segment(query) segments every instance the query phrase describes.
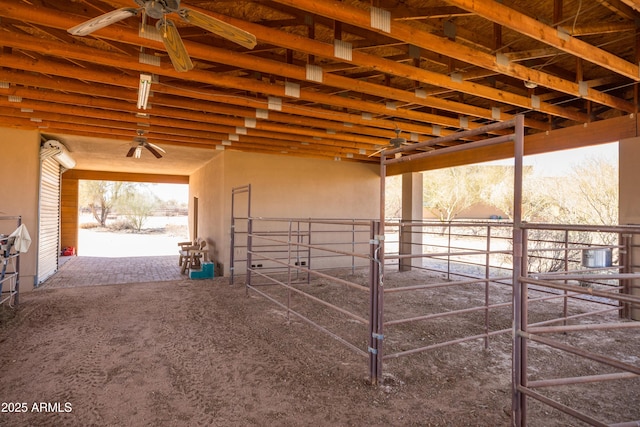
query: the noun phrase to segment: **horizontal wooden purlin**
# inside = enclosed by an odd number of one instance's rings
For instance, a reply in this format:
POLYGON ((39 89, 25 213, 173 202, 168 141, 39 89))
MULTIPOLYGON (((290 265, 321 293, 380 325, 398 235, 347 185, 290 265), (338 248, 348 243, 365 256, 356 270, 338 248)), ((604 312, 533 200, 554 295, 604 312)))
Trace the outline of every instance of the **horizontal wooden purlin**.
MULTIPOLYGON (((500 91, 487 87, 464 81, 460 83, 453 82, 450 76, 443 75, 382 58, 355 51, 352 54, 352 63, 363 67, 370 68, 389 74, 417 81, 422 81, 447 87, 451 89, 500 102, 531 109, 531 102, 530 98, 500 91)), ((301 50, 306 53, 333 59, 334 46, 328 44, 278 31, 265 31, 260 25, 224 18, 227 20, 242 27, 246 30, 259 34, 261 39, 265 39, 291 49, 301 50)), ((540 111, 583 122, 588 120, 587 116, 571 111, 567 111, 555 106, 548 106, 540 105, 540 111)), ((486 118, 492 118, 490 110, 483 113, 476 111, 476 113, 468 112, 458 106, 457 108, 446 108, 434 106, 438 108, 486 118)), ((529 126, 542 130, 549 130, 547 123, 536 123, 530 122, 529 126)), ((419 99, 414 98, 409 101, 424 105, 419 99)), ((219 16, 211 12, 207 12, 214 16, 219 16)), ((512 117, 504 117, 505 121, 512 117)))
MULTIPOLYGON (((382 129, 371 126, 354 125, 349 127, 344 126, 345 121, 332 121, 315 118, 315 116, 298 116, 275 111, 269 111, 269 121, 298 126, 302 129, 309 127, 341 130, 347 133, 382 138, 390 138, 389 130, 382 129)), ((217 102, 212 102, 206 101, 195 103, 186 99, 173 97, 164 97, 159 95, 162 91, 154 90, 154 95, 152 102, 155 109, 158 106, 166 106, 167 108, 176 107, 186 110, 204 111, 214 113, 230 116, 241 117, 248 117, 255 116, 255 109, 250 109, 238 107, 234 107, 217 102)), ((291 106, 292 109, 296 107, 291 106)))
MULTIPOLYGON (((287 153, 295 156, 331 159, 337 156, 345 156, 350 152, 341 148, 332 150, 319 144, 314 147, 308 148, 302 144, 298 149, 293 149, 290 144, 285 144, 280 141, 271 141, 273 144, 262 141, 258 143, 251 141, 248 143, 236 142, 230 146, 224 146, 220 143, 214 144, 210 143, 206 144, 191 144, 179 143, 163 140, 157 140, 152 138, 148 138, 149 142, 165 146, 174 145, 182 147, 196 148, 214 150, 218 147, 240 151, 269 153, 272 154, 282 154, 287 153)), ((113 139, 122 142, 121 138, 113 137, 113 135, 106 135, 99 132, 95 133, 85 129, 77 131, 56 127, 50 127, 41 131, 49 134, 62 133, 66 135, 72 135, 86 137, 113 139)), ((357 153, 350 153, 353 154, 352 160, 368 161, 375 161, 357 153)), ((0 116, 0 124, 3 123, 0 116)))
MULTIPOLYGON (((115 120, 81 117, 74 115, 68 115, 52 112, 47 112, 41 109, 32 113, 23 112, 11 108, 12 106, 0 101, 0 114, 9 117, 13 116, 28 119, 31 117, 36 117, 45 121, 52 125, 62 126, 66 128, 73 129, 93 128, 95 129, 102 128, 102 131, 120 135, 127 139, 131 139, 136 136, 138 130, 148 131, 150 128, 144 127, 134 123, 127 123, 115 120)), ((221 131, 215 132, 208 130, 198 130, 182 128, 159 126, 153 126, 153 134, 160 138, 169 138, 184 141, 190 141, 190 137, 195 141, 219 140, 226 139, 228 135, 233 129, 229 128, 226 132, 221 131)), ((55 104, 52 104, 50 109, 54 111, 58 109, 55 104)), ((24 105, 31 105, 27 102, 23 102, 24 105)))
MULTIPOLYGON (((42 123, 33 123, 26 119, 17 118, 15 122, 23 128, 34 129, 43 129, 50 132, 65 133, 70 135, 74 135, 115 140, 125 143, 132 142, 135 133, 127 132, 120 130, 101 127, 83 126, 67 123, 43 121, 42 123)), ((162 134, 153 140, 160 141, 166 145, 187 146, 193 148, 209 148, 214 146, 220 141, 214 140, 209 140, 181 137, 162 138, 162 134)), ((11 119, 7 116, 0 115, 0 119, 4 125, 11 126, 11 119)))
MULTIPOLYGON (((328 128, 340 128, 345 122, 363 126, 367 129, 357 133, 368 134, 372 136, 384 136, 373 128, 382 129, 384 133, 395 128, 397 121, 379 119, 374 117, 367 119, 363 118, 361 114, 355 114, 305 106, 300 106, 288 103, 282 105, 281 111, 269 111, 269 120, 292 124, 304 124, 313 123, 309 118, 326 120, 334 126, 324 126, 328 128)), ((165 85, 161 81, 154 87, 154 93, 164 93, 182 97, 190 96, 205 101, 223 102, 233 105, 255 109, 259 108, 266 109, 266 101, 237 96, 232 96, 222 92, 209 89, 205 91, 196 91, 185 88, 183 89, 175 85, 165 85)), ((426 135, 433 135, 433 127, 417 123, 403 123, 403 130, 426 135)), ((166 102, 166 106, 177 106, 184 108, 200 110, 202 105, 187 101, 172 102, 166 102)), ((250 117, 255 115, 255 110, 250 113, 244 117, 250 117)), ((441 132, 451 132, 444 128, 441 132)), ((159 98, 154 98, 154 103, 159 98)))
MULTIPOLYGON (((362 101, 355 101, 344 98, 315 93, 316 100, 322 101, 329 106, 331 103, 339 105, 344 108, 358 109, 371 112, 382 115, 389 115, 390 111, 384 106, 374 103, 362 101)), ((405 111, 402 114, 407 118, 418 121, 426 121, 456 128, 460 127, 459 119, 448 118, 431 114, 405 111)), ((16 58, 15 61, 18 64, 11 64, 17 68, 20 67, 28 70, 35 71, 44 64, 38 63, 34 63, 16 58)), ((86 72, 80 78, 87 80, 99 77, 94 77, 95 73, 93 72, 86 72)), ((60 66, 52 67, 51 70, 61 70, 60 66)), ((130 80, 137 82, 137 77, 131 77, 130 80)), ((478 125, 471 122, 470 127, 472 128, 478 125)), ((69 66, 70 74, 74 68, 69 66)), ((13 62, 15 58, 9 58, 13 62)))
MULTIPOLYGON (((400 21, 391 21, 389 33, 370 27, 370 11, 335 1, 309 0, 273 0, 279 3, 288 5, 327 17, 369 29, 406 42, 425 49, 430 50, 455 59, 517 78, 524 81, 532 81, 542 86, 580 98, 582 97, 578 83, 570 81, 533 69, 512 62, 507 65, 499 65, 495 56, 419 29, 415 26, 400 21)), ((633 104, 610 95, 589 89, 583 98, 627 112, 634 112, 635 108, 633 104)))
MULTIPOLYGON (((52 114, 46 117, 51 120, 121 129, 134 131, 139 128, 138 123, 143 121, 150 127, 146 128, 154 133, 164 133, 175 136, 184 135, 199 136, 208 139, 213 137, 219 139, 227 139, 229 134, 235 134, 238 127, 244 127, 243 119, 203 113, 167 111, 161 106, 148 111, 153 112, 153 118, 142 120, 130 114, 71 106, 61 106, 40 101, 25 100, 22 104, 39 112, 48 111, 52 114), (58 111, 62 111, 66 118, 52 115, 58 111), (90 122, 90 117, 100 121, 90 122), (83 112, 83 116, 78 115, 83 112)), ((305 140, 310 141, 315 137, 321 137, 332 141, 336 144, 347 142, 358 142, 362 148, 386 143, 390 136, 388 135, 381 139, 362 138, 356 135, 344 134, 333 135, 313 129, 296 128, 292 133, 290 128, 276 124, 266 123, 257 123, 255 128, 246 129, 248 133, 253 134, 258 132, 263 136, 269 136, 275 139, 305 140)), ((4 103, 0 100, 0 105, 11 106, 8 102, 4 103)))
MULTIPOLYGON (((359 154, 359 150, 363 148, 357 144, 337 144, 329 139, 307 140, 305 146, 305 141, 285 138, 276 139, 270 134, 260 134, 259 131, 256 135, 239 136, 245 140, 259 141, 263 145, 272 145, 274 150, 291 147, 294 144, 300 144, 300 150, 303 151, 309 147, 322 147, 324 153, 330 152, 334 154, 341 151, 359 154)), ((67 123, 49 122, 47 127, 57 131, 71 134, 114 139, 122 141, 132 140, 135 135, 118 129, 87 126, 79 126, 67 123)), ((227 138, 192 138, 176 135, 165 135, 158 133, 150 133, 145 135, 149 142, 161 143, 165 145, 186 146, 194 148, 210 148, 219 145, 223 145, 223 141, 227 138)), ((240 145, 241 140, 232 142, 240 145)), ((368 151, 372 151, 371 146, 368 151)))
POLYGON ((366 159, 367 154, 361 154, 357 148, 341 147, 333 147, 322 144, 322 141, 315 141, 312 143, 304 143, 289 141, 275 141, 268 139, 257 137, 241 135, 238 141, 233 141, 225 147, 237 149, 241 148, 246 150, 258 147, 269 148, 275 151, 285 150, 290 152, 313 153, 321 154, 327 156, 345 155, 350 154, 355 158, 366 159))
MULTIPOLYGON (((499 102, 528 109, 532 107, 530 97, 509 93, 467 81, 455 82, 450 76, 437 73, 414 66, 368 54, 354 49, 352 55, 351 64, 416 81, 440 86, 464 93, 499 102)), ((260 39, 285 47, 328 59, 335 59, 333 45, 275 30, 266 30, 261 25, 225 18, 228 21, 248 31, 258 35, 260 39)), ((586 115, 578 113, 555 106, 542 103, 539 108, 540 111, 580 122, 588 121, 586 115)), ((463 109, 452 105, 451 108, 433 107, 491 119, 491 112, 467 112, 463 109)), ((542 123, 535 127, 542 130, 548 130, 547 124, 542 123)), ((221 16, 207 11, 211 15, 220 18, 221 16)), ((504 120, 508 120, 513 117, 505 117, 504 120)), ((327 84, 331 85, 328 79, 327 84)), ((425 104, 417 102, 421 105, 425 104)))
MULTIPOLYGON (((392 111, 377 103, 359 100, 355 101, 339 96, 335 96, 316 93, 311 93, 308 98, 301 96, 300 98, 326 105, 333 105, 338 107, 388 116, 393 116, 392 111)), ((433 114, 402 110, 401 114, 404 118, 421 122, 432 123, 456 129, 460 127, 459 119, 450 118, 433 114)), ((82 70, 78 71, 77 67, 69 66, 65 67, 55 63, 50 69, 49 73, 62 73, 66 76, 73 75, 82 80, 102 82, 102 75, 96 75, 93 71, 82 70)), ((42 61, 37 62, 29 61, 10 55, 5 55, 7 66, 28 71, 38 72, 43 65, 42 61)), ((129 66, 145 72, 159 74, 157 67, 146 66, 142 64, 133 63, 129 66)), ((245 80, 255 84, 255 81, 241 78, 234 78, 239 90, 247 88, 243 86, 245 80)), ((163 69, 163 73, 170 77, 175 78, 179 77, 179 73, 168 69, 163 69)), ((138 84, 138 78, 129 78, 138 84)), ((215 82, 203 81, 201 83, 215 84, 215 82)), ((253 91, 260 92, 254 88, 249 89, 253 91)), ((306 91, 302 91, 300 95, 305 95, 306 91)), ((471 127, 477 126, 470 122, 471 127)), ((189 75, 193 77, 193 70, 189 75)), ((195 76, 192 80, 198 80, 195 76)), ((280 86, 276 90, 281 91, 280 86)), ((125 80, 121 75, 120 79, 125 80)))
MULTIPOLYGON (((137 123, 127 124, 120 121, 103 118, 104 114, 96 113, 98 119, 90 119, 86 117, 67 116, 57 113, 43 113, 43 103, 38 101, 33 103, 25 102, 20 104, 40 109, 37 113, 21 113, 17 110, 13 109, 11 103, 4 103, 0 102, 0 106, 6 105, 10 108, 3 109, 0 107, 0 115, 5 115, 11 117, 18 117, 22 114, 27 121, 29 116, 37 116, 48 122, 50 126, 56 126, 60 129, 80 131, 85 128, 87 132, 97 133, 101 131, 123 139, 132 139, 136 134, 136 129, 148 130, 151 138, 167 141, 172 144, 179 145, 183 143, 199 144, 204 143, 220 143, 236 131, 235 127, 227 127, 216 125, 211 125, 205 122, 192 122, 191 129, 182 129, 175 125, 179 120, 169 120, 175 126, 169 127, 155 125, 149 128, 137 126, 137 123), (195 127, 203 129, 200 131, 194 129, 195 127), (91 132, 91 128, 97 129, 91 132)), ((360 149, 372 150, 373 146, 371 142, 363 143, 351 141, 338 141, 328 134, 318 133, 316 137, 299 136, 257 129, 248 129, 247 133, 251 136, 263 138, 263 142, 270 141, 275 144, 285 141, 289 141, 297 143, 305 142, 324 145, 332 149, 342 146, 351 147, 356 151, 360 149)), ((50 110, 56 111, 60 108, 51 103, 50 110)), ((387 138, 380 143, 386 144, 387 138)))
MULTIPOLYGON (((15 84, 55 90, 63 87, 66 92, 74 92, 94 96, 81 98, 58 92, 52 97, 56 102, 90 106, 104 109, 137 112, 134 102, 137 94, 123 87, 114 88, 105 85, 80 83, 75 80, 37 76, 30 74, 0 70, 0 80, 15 84), (96 98, 96 94, 102 97, 130 101, 126 104, 108 99, 96 98)), ((237 116, 255 117, 255 108, 267 109, 266 101, 233 96, 220 92, 209 90, 194 91, 188 88, 182 89, 174 85, 165 85, 160 82, 154 85, 154 96, 151 100, 151 104, 158 103, 168 106, 200 111, 223 112, 237 116), (202 100, 223 99, 230 104, 246 107, 254 110, 236 110, 233 114, 230 106, 219 104, 211 105, 208 110, 207 104, 196 103, 184 97, 188 96, 202 100), (177 96, 166 103, 161 102, 160 92, 177 96)), ((366 120, 360 115, 332 112, 323 109, 283 105, 282 112, 269 111, 269 120, 290 124, 307 125, 313 123, 319 128, 319 122, 311 118, 321 118, 328 121, 325 127, 339 129, 345 123, 361 124, 361 127, 348 131, 382 137, 389 136, 388 132, 396 126, 394 122, 375 119, 366 120)), ((32 89, 16 89, 13 85, 7 93, 17 95, 38 94, 31 99, 41 99, 43 94, 32 89)), ((432 134, 432 127, 411 123, 405 130, 422 134, 432 134)), ((94 74, 102 73, 111 74, 104 71, 95 70, 94 74)), ((132 84, 139 79, 131 77, 132 84)), ((122 84, 128 83, 123 79, 122 84)))
POLYGON ((419 9, 421 14, 417 16, 412 14, 408 16, 395 17, 394 19, 399 21, 418 20, 430 19, 449 18, 459 16, 465 16, 472 15, 472 13, 460 8, 452 6, 443 6, 439 7, 435 7, 419 9))
MULTIPOLYGON (((614 142, 624 139, 638 136, 638 121, 635 115, 627 115, 619 117, 567 128, 525 136, 524 147, 524 155, 531 155, 614 142)), ((514 156, 513 143, 504 143, 498 145, 463 151, 408 163, 399 163, 387 166, 387 175, 389 176, 412 172, 426 171, 456 166, 475 164, 490 161, 508 159, 514 156)))
POLYGON ((636 24, 633 22, 619 22, 615 23, 602 23, 587 25, 578 25, 565 28, 569 34, 575 37, 580 36, 612 33, 625 32, 635 32, 637 28, 636 24))
POLYGON ((557 29, 546 25, 540 21, 523 14, 515 10, 492 0, 447 0, 448 2, 522 34, 595 64, 636 81, 640 81, 640 70, 637 64, 632 63, 574 37, 564 38, 559 35, 557 29))
POLYGON ((71 169, 64 172, 63 177, 65 179, 92 180, 118 181, 131 182, 167 183, 176 184, 189 184, 189 176, 179 175, 151 174, 115 172, 98 171, 71 169))
MULTIPOLYGON (((388 89, 391 98, 396 97, 403 97, 399 100, 410 100, 428 106, 490 119, 491 111, 482 112, 477 109, 471 109, 463 104, 446 102, 433 97, 423 101, 412 94, 400 91, 388 89)), ((195 44, 189 44, 188 49, 191 56, 214 59, 214 53, 222 57, 221 61, 231 61, 242 65, 242 60, 251 60, 244 67, 251 66, 256 69, 260 62, 258 58, 232 54, 227 59, 228 52, 221 50, 217 51, 210 47, 206 47, 195 44)), ((384 86, 367 84, 336 76, 327 75, 327 84, 352 90, 356 87, 361 91, 378 94, 385 91, 384 86)), ((281 75, 305 81, 305 70, 301 67, 288 66, 271 61, 263 65, 264 72, 276 72, 281 75), (286 70, 292 70, 288 75, 286 70)), ((118 34, 116 38, 122 41, 125 36, 124 31, 103 29, 99 34, 118 34)), ((135 34, 126 35, 128 42, 140 44, 140 38, 135 34)), ((574 115, 571 120, 586 121, 584 117, 578 117, 574 115)), ((149 45, 158 47, 150 41, 149 45)), ((53 47, 46 50, 51 53, 53 47)), ((70 58, 71 54, 62 56, 70 58)), ((52 22, 49 16, 47 22, 52 22)), ((112 62, 104 65, 114 65, 112 62)), ((502 94, 505 98, 509 96, 502 94)), ((545 125, 541 124, 543 130, 545 125)))
MULTIPOLYGON (((122 113, 111 110, 107 111, 75 106, 84 104, 80 100, 67 95, 70 105, 62 106, 41 101, 25 100, 22 105, 36 110, 54 112, 60 111, 64 114, 70 115, 75 114, 83 120, 89 117, 101 119, 116 120, 114 124, 106 123, 105 126, 121 126, 130 127, 143 120, 151 126, 157 124, 167 126, 171 125, 176 129, 200 129, 204 131, 215 131, 228 134, 235 133, 235 128, 244 126, 244 120, 236 117, 227 117, 199 112, 190 112, 159 107, 147 111, 152 114, 152 119, 142 120, 127 112, 122 113), (229 127, 222 129, 220 125, 226 125, 229 127), (216 125, 207 124, 211 122, 216 125)), ((288 133, 292 132, 297 135, 315 137, 326 137, 326 135, 318 130, 298 127, 294 129, 280 125, 257 122, 256 127, 263 130, 267 126, 269 131, 276 133, 278 138, 286 138, 288 133)), ((384 139, 363 137, 353 134, 337 133, 332 138, 336 140, 354 141, 370 145, 384 144, 390 135, 379 135, 384 139)), ((13 93, 32 94, 40 99, 42 92, 25 89, 10 89, 13 93)), ((60 101, 65 95, 48 97, 60 101)), ((350 128, 344 128, 345 132, 350 128)))
MULTIPOLYGON (((324 147, 328 150, 334 150, 343 149, 356 154, 362 149, 372 151, 373 145, 347 141, 337 141, 330 135, 322 134, 322 137, 295 137, 286 133, 275 133, 251 128, 246 138, 259 138, 263 144, 272 144, 276 146, 306 143, 324 147)), ((177 145, 189 144, 193 147, 200 145, 218 145, 229 138, 229 134, 234 132, 234 127, 216 134, 212 132, 190 132, 186 130, 179 132, 170 127, 166 129, 155 125, 145 136, 150 140, 162 141, 166 144, 177 145)), ((68 122, 55 121, 43 114, 38 114, 47 121, 50 127, 55 127, 59 130, 79 132, 83 130, 90 134, 99 136, 101 132, 105 135, 110 135, 118 139, 125 140, 131 139, 137 134, 133 128, 119 128, 113 125, 113 122, 106 120, 99 122, 86 121, 82 124, 74 123, 73 115, 68 122)), ((14 110, 6 111, 0 108, 0 115, 17 116, 14 110)), ((25 116, 24 121, 29 120, 25 116)), ((206 123, 200 126, 208 126, 206 123)), ((239 135, 242 139, 244 136, 239 135)))
POLYGON ((41 127, 47 126, 48 124, 44 122, 35 122, 30 120, 30 119, 11 116, 0 115, 0 126, 10 128, 30 130, 36 130, 41 127))
MULTIPOLYGON (((134 107, 137 100, 137 87, 126 87, 130 78, 124 79, 119 75, 117 86, 94 81, 90 83, 81 81, 72 76, 66 77, 62 77, 58 74, 37 75, 32 72, 18 72, 5 69, 0 69, 0 80, 17 85, 30 86, 36 88, 47 89, 72 93, 84 95, 88 96, 87 101, 95 100, 99 101, 101 97, 131 103, 134 107)), ((18 69, 28 68, 33 69, 33 65, 28 65, 31 61, 16 59, 12 59, 16 64, 18 69)), ((60 65, 52 62, 38 61, 45 67, 60 67, 60 65)), ((74 71, 77 67, 69 66, 62 66, 62 70, 56 71, 63 74, 64 70, 74 71)), ((96 73, 103 74, 106 81, 112 73, 102 71, 96 71, 96 73)), ((119 102, 120 109, 122 109, 122 102, 119 102)))
MULTIPOLYGON (((72 47, 60 45, 55 42, 32 40, 25 36, 16 37, 8 34, 3 44, 16 48, 40 51, 66 58, 72 58, 100 63, 104 65, 115 66, 124 66, 131 58, 105 52, 97 57, 93 49, 76 46, 72 47)), ((254 68, 261 64, 263 72, 273 73, 305 81, 305 68, 255 58, 235 55, 228 56, 228 52, 194 44, 189 44, 188 49, 191 56, 196 57, 200 56, 210 59, 214 58, 214 53, 221 57, 220 61, 231 61, 240 62, 246 59, 250 60, 254 68)), ((225 87, 233 87, 255 91, 274 96, 285 97, 283 87, 245 79, 245 84, 239 83, 238 78, 218 75, 213 76, 209 73, 192 70, 189 75, 190 79, 225 87)), ((378 85, 370 85, 337 76, 328 75, 326 79, 331 79, 336 86, 351 90, 357 87, 372 94, 387 90, 390 94, 407 99, 421 101, 414 96, 403 91, 394 91, 378 85)), ((119 29, 102 29, 100 34, 114 34, 112 37, 135 44, 141 44, 141 39, 132 32, 125 32, 119 29)), ((163 68, 161 72, 155 67, 134 63, 130 66, 143 71, 175 77, 181 77, 179 72, 163 68)), ((432 102, 423 102, 424 105, 442 108, 448 105, 445 101, 438 101, 434 98, 432 102)), ((477 116, 477 112, 462 104, 458 107, 465 110, 465 114, 473 113, 477 116)), ((303 89, 300 98, 313 100, 313 93, 305 93, 303 89)), ((152 47, 159 47, 157 43, 145 40, 145 45, 152 47)))

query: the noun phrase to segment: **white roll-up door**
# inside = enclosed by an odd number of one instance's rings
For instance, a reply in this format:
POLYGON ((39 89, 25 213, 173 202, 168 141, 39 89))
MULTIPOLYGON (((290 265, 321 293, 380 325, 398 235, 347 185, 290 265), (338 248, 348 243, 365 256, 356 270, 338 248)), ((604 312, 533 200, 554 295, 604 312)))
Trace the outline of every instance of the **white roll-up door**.
POLYGON ((50 157, 42 160, 41 165, 41 177, 40 184, 38 250, 37 285, 39 285, 56 272, 58 267, 58 263, 60 234, 60 208, 61 186, 61 175, 60 164, 50 157))

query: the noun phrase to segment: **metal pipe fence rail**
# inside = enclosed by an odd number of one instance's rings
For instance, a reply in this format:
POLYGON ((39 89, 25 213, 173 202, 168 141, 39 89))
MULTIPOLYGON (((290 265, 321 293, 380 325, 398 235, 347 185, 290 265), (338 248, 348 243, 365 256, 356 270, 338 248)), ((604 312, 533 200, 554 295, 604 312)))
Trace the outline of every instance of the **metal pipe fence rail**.
POLYGON ((517 278, 514 293, 514 351, 514 420, 516 426, 526 426, 529 418, 528 399, 532 399, 565 415, 593 426, 613 426, 640 425, 640 419, 624 420, 604 420, 588 405, 572 406, 561 400, 569 385, 573 393, 579 393, 579 388, 596 383, 603 389, 602 396, 606 400, 605 387, 628 387, 633 379, 637 391, 629 390, 631 394, 640 392, 637 380, 640 376, 640 365, 636 356, 640 353, 640 341, 627 333, 640 330, 640 322, 630 320, 632 311, 640 309, 640 296, 633 284, 640 282, 640 273, 634 261, 634 241, 640 234, 640 227, 624 226, 601 227, 539 224, 523 224, 523 274, 517 278), (582 251, 584 257, 594 250, 612 254, 616 264, 608 257, 603 258, 603 265, 593 265, 586 256, 587 267, 570 269, 568 262, 561 271, 545 272, 530 272, 524 267, 528 265, 527 255, 537 251, 530 248, 529 235, 541 232, 579 233, 583 238, 592 235, 588 245, 565 237, 563 246, 543 248, 547 250, 556 249, 565 257, 570 251, 582 251), (570 362, 571 366, 585 364, 589 366, 589 374, 566 369, 561 377, 544 377, 542 362, 536 359, 543 349, 553 349, 558 359, 570 362), (531 322, 539 313, 531 303, 534 299, 531 293, 561 296, 564 306, 562 315, 546 320, 544 324, 531 322), (619 345, 614 352, 598 345, 607 340, 616 339, 626 343, 632 354, 625 354, 619 345), (574 315, 567 315, 569 303, 573 306, 574 315), (606 236, 616 236, 616 242, 606 236))
POLYGON ((398 260, 410 258, 420 258, 424 260, 419 266, 415 265, 412 267, 436 273, 446 273, 448 279, 453 275, 460 277, 486 277, 486 269, 491 268, 495 274, 510 275, 512 270, 512 262, 511 258, 512 248, 511 240, 512 224, 507 222, 488 221, 453 221, 444 223, 440 221, 399 221, 388 220, 385 224, 387 232, 387 239, 385 243, 385 260, 387 266, 399 264, 398 260), (411 240, 411 250, 400 253, 398 244, 388 243, 411 240), (402 238, 399 233, 410 234, 413 238, 402 238))
POLYGON ((367 338, 371 336, 371 325, 372 289, 377 276, 369 272, 379 269, 372 256, 374 220, 353 220, 248 218, 251 231, 248 235, 250 244, 247 249, 247 259, 251 260, 247 266, 246 285, 247 293, 254 292, 266 298, 286 311, 287 319, 294 316, 333 338, 360 356, 369 357, 371 346, 367 338), (323 282, 318 286, 309 286, 312 277, 323 282), (306 254, 305 263, 300 261, 298 253, 306 254), (364 271, 365 275, 354 276, 356 269, 364 271), (327 309, 334 314, 328 316, 327 309))
MULTIPOLYGON (((0 234, 0 305, 7 303, 12 307, 19 304, 19 293, 20 279, 19 275, 20 269, 20 253, 15 250, 13 237, 10 237, 8 233, 14 232, 13 228, 7 230, 8 234, 0 234), (10 267, 9 272, 6 268, 10 267)), ((3 221, 3 231, 6 224, 4 221, 10 221, 9 227, 20 227, 22 223, 22 216, 0 216, 0 221, 3 221)))
MULTIPOLYGON (((425 273, 423 284, 408 286, 395 286, 387 282, 383 290, 385 301, 399 294, 409 295, 413 299, 427 300, 437 297, 440 302, 436 307, 425 307, 424 312, 417 310, 407 311, 402 315, 393 317, 385 309, 383 326, 386 336, 390 339, 400 332, 399 328, 429 331, 432 322, 447 322, 452 325, 455 318, 470 321, 471 325, 461 334, 449 336, 424 343, 422 338, 412 343, 403 343, 399 351, 388 350, 382 357, 384 361, 471 341, 481 341, 487 349, 490 337, 511 333, 511 268, 504 262, 510 262, 510 238, 503 237, 511 232, 511 225, 485 222, 455 222, 447 223, 428 221, 395 222, 386 221, 387 230, 413 234, 410 250, 405 246, 403 252, 385 243, 385 266, 400 264, 402 260, 412 260, 411 268, 425 273), (468 300, 468 304, 448 305, 449 297, 461 291, 468 300), (444 277, 438 280, 434 273, 444 277), (497 257, 506 257, 499 261, 497 257)), ((402 237, 392 239, 402 241, 402 237)))

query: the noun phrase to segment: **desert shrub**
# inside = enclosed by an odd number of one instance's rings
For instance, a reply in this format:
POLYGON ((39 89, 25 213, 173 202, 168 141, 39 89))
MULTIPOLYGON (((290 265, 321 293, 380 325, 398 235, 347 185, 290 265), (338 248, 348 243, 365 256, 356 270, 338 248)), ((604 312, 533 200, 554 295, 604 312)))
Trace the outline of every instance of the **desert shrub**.
POLYGON ((82 229, 94 229, 100 227, 100 224, 93 222, 91 223, 83 223, 79 224, 79 228, 82 229))
POLYGON ((109 230, 114 231, 123 231, 134 230, 134 226, 127 220, 118 220, 108 225, 109 230))

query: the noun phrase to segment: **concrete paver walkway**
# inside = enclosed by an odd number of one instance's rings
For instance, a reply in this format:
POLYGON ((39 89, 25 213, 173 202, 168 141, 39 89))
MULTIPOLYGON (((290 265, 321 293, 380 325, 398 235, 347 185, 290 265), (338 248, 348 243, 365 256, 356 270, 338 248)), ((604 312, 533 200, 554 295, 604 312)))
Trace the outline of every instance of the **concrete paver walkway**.
POLYGON ((113 284, 136 283, 168 281, 187 279, 188 275, 181 275, 178 263, 178 254, 170 256, 128 257, 119 258, 97 257, 77 256, 71 257, 62 264, 57 272, 39 287, 50 289, 113 284))

